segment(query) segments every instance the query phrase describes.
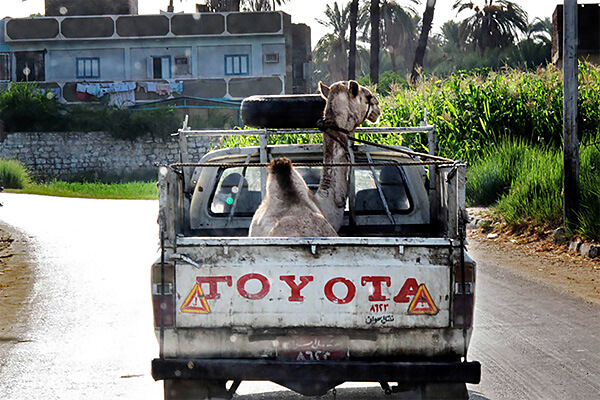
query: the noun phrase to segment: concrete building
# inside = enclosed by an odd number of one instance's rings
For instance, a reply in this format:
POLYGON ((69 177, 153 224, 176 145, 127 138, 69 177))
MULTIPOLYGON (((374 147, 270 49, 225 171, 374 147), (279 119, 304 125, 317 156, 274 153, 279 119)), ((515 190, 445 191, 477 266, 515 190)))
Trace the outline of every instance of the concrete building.
POLYGON ((0 82, 36 81, 41 87, 54 91, 66 103, 95 102, 107 94, 123 101, 128 105, 180 96, 196 98, 223 99, 240 99, 255 94, 271 95, 310 92, 312 71, 310 37, 310 27, 292 24, 290 16, 282 12, 249 12, 143 15, 131 15, 137 8, 137 1, 94 0, 101 6, 104 2, 129 14, 91 15, 70 15, 76 13, 99 12, 76 6, 91 3, 87 0, 47 0, 46 9, 53 16, 14 19, 6 18, 0 21, 0 82), (66 15, 58 15, 62 7, 69 9, 66 15))
MULTIPOLYGON (((600 4, 578 4, 578 55, 579 59, 592 62, 596 64, 600 64, 600 4)), ((558 5, 555 10, 552 17, 552 51, 551 55, 552 63, 562 67, 563 47, 563 5, 558 5)))

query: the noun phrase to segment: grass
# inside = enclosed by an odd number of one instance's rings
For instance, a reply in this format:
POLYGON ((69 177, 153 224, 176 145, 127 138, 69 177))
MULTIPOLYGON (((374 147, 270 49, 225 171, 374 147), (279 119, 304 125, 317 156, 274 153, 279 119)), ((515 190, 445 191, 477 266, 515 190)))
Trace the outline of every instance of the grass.
MULTIPOLYGON (((508 139, 498 145, 494 145, 475 161, 467 173, 467 199, 469 205, 492 205, 509 225, 514 226, 529 224, 554 228, 562 224, 562 167, 563 163, 561 151, 548 146, 533 145, 512 139, 508 139)), ((581 209, 579 215, 575 234, 585 239, 600 241, 600 144, 591 143, 580 146, 580 183, 581 209)))
POLYGON ((158 191, 156 182, 138 182, 107 184, 103 183, 79 182, 71 182, 55 181, 47 183, 34 183, 26 185, 23 189, 18 192, 22 193, 64 197, 94 198, 99 199, 158 199, 158 191))
POLYGON ((12 192, 53 196, 107 199, 158 199, 158 191, 156 182, 142 182, 142 181, 123 183, 77 182, 72 182, 56 181, 45 183, 37 183, 32 181, 26 168, 16 160, 2 160, 0 162, 0 185, 7 189, 8 192, 12 192))
POLYGON ((562 154, 554 150, 548 150, 537 147, 530 147, 527 158, 523 158, 516 168, 515 176, 511 183, 508 193, 502 196, 498 202, 497 208, 507 223, 511 225, 517 225, 525 221, 538 225, 547 225, 551 227, 558 227, 562 222, 562 154))

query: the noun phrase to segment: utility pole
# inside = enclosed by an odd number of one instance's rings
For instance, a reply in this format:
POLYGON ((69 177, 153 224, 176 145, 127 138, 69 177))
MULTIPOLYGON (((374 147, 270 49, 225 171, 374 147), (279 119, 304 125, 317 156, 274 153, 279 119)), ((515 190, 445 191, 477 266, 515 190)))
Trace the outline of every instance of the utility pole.
POLYGON ((577 0, 565 0, 563 10, 563 143, 564 162, 563 183, 563 206, 565 227, 570 230, 576 225, 580 202, 579 193, 579 170, 580 166, 579 151, 579 142, 577 128, 578 74, 577 42, 578 26, 577 14, 578 10, 577 0))

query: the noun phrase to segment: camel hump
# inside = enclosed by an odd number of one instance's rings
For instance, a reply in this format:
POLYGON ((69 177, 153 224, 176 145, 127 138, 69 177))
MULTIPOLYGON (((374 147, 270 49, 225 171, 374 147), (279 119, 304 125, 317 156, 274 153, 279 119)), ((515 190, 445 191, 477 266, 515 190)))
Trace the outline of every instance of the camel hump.
POLYGON ((277 158, 270 162, 268 169, 270 174, 274 176, 281 192, 287 197, 291 199, 297 198, 296 188, 293 181, 293 165, 291 160, 287 158, 277 158))
POLYGON ((277 158, 272 161, 269 165, 270 172, 277 176, 281 175, 282 176, 286 176, 291 177, 293 165, 291 160, 287 158, 277 158))

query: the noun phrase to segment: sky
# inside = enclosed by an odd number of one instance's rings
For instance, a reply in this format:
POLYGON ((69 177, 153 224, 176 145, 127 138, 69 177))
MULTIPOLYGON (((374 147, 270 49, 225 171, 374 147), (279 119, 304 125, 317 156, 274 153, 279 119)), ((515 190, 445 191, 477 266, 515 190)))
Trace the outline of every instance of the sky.
MULTIPOLYGON (((316 22, 315 18, 324 18, 324 12, 327 5, 332 5, 336 0, 289 0, 280 9, 290 14, 294 23, 305 23, 311 27, 312 37, 312 46, 314 47, 319 38, 327 33, 327 29, 316 22)), ((44 14, 44 0, 0 0, 0 19, 6 16, 15 18, 26 17, 32 14, 44 14)), ((543 18, 551 18, 553 12, 557 5, 564 2, 555 0, 512 0, 523 8, 528 13, 530 20, 536 17, 543 18)), ((457 16, 456 12, 451 9, 455 0, 437 0, 433 23, 433 31, 438 33, 443 23, 452 19, 461 20, 468 15, 466 11, 457 16)), ((157 14, 161 10, 165 10, 170 0, 138 0, 140 14, 157 14)), ((175 12, 194 12, 196 3, 204 1, 200 0, 173 0, 175 12)), ((425 1, 421 0, 422 5, 416 7, 418 13, 422 15, 425 5, 425 1)), ((579 0, 578 4, 591 3, 598 3, 600 0, 579 0)), ((401 4, 408 4, 408 0, 396 0, 401 4)), ((337 0, 341 4, 346 4, 347 0, 337 0)))

